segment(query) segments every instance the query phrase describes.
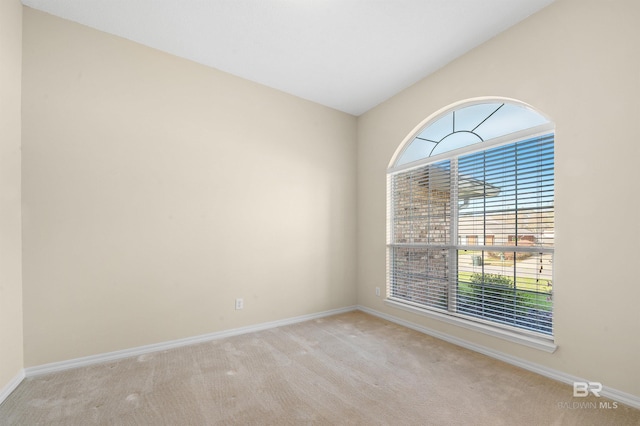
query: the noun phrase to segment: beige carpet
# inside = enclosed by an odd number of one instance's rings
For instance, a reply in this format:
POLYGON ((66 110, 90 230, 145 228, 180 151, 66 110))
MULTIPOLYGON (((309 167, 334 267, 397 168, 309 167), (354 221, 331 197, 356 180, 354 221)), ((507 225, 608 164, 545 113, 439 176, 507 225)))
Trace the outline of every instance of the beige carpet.
POLYGON ((600 408, 600 402, 614 403, 603 398, 572 398, 572 386, 565 385, 360 312, 354 312, 322 319, 83 368, 31 378, 24 381, 0 407, 0 424, 5 425, 278 425, 296 424, 431 425, 640 425, 640 411, 619 404, 615 409, 600 408), (573 408, 573 402, 582 403, 584 408, 573 408))

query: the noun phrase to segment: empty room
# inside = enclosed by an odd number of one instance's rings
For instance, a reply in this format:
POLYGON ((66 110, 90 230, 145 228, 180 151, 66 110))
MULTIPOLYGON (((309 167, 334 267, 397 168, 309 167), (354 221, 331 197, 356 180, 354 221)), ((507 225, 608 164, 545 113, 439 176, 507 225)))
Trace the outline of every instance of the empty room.
POLYGON ((640 425, 640 286, 635 243, 640 240, 637 122, 640 117, 640 3, 634 0, 527 0, 377 1, 293 0, 133 1, 0 0, 0 425, 427 424, 583 424, 640 425))

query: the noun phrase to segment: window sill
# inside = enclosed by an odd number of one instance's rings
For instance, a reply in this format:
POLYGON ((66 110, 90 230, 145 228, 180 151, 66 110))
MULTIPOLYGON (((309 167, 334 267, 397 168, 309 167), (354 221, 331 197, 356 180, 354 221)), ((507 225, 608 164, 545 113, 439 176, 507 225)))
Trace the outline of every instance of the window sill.
POLYGON ((473 321, 467 320, 466 319, 428 310, 390 299, 385 299, 385 304, 392 307, 400 309, 461 327, 512 342, 550 353, 556 352, 557 346, 551 339, 523 334, 473 321))

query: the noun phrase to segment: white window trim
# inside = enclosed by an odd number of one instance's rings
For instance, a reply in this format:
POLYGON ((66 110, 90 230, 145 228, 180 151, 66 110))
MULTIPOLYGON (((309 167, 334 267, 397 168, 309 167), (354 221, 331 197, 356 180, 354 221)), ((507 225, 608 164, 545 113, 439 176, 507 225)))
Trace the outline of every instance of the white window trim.
POLYGON ((526 346, 549 353, 554 353, 558 347, 552 339, 530 334, 524 334, 494 325, 484 324, 480 321, 473 321, 453 315, 450 313, 441 313, 432 309, 425 309, 406 301, 397 301, 392 298, 385 298, 384 303, 388 306, 406 311, 474 331, 526 346))
POLYGON ((403 171, 444 160, 454 157, 458 157, 475 152, 487 150, 491 148, 512 143, 523 140, 546 135, 555 132, 555 125, 552 123, 547 123, 538 126, 509 134, 454 150, 448 151, 444 153, 418 160, 398 166, 394 166, 387 169, 387 175, 391 175, 403 171))
MULTIPOLYGON (((449 311, 441 311, 432 307, 427 308, 409 301, 388 297, 383 301, 386 305, 475 331, 488 335, 550 353, 554 353, 557 348, 554 335, 548 335, 479 319, 481 318, 468 319, 462 315, 449 311)), ((555 134, 555 125, 552 121, 538 126, 498 137, 490 140, 470 145, 465 147, 397 166, 395 164, 417 132, 402 143, 402 149, 396 152, 392 161, 393 166, 387 168, 387 183, 392 175, 429 164, 479 151, 483 151, 491 148, 545 135, 551 133, 555 134)), ((529 249, 523 247, 524 251, 554 253, 554 248, 533 248, 529 249)), ((449 285, 450 296, 455 296, 455 286, 449 285)), ((451 241, 457 241, 457 231, 453 231, 455 238, 451 241)), ((391 219, 387 211, 387 222, 391 219)), ((388 239, 386 248, 391 244, 388 239)), ((391 207, 387 204, 387 210, 391 207)), ((452 277, 458 274, 451 274, 452 277)), ((427 127, 423 125, 421 129, 427 127)), ((457 220, 457 215, 453 220, 457 220)))

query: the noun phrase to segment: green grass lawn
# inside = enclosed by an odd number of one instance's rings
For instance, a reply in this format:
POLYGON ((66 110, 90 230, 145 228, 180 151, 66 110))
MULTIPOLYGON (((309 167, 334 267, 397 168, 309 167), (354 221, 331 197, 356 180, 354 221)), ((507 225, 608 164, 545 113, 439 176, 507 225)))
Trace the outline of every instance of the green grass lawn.
MULTIPOLYGON (((527 277, 519 276, 516 284, 518 289, 537 292, 550 293, 552 289, 552 286, 548 284, 550 280, 544 279, 538 279, 527 277)), ((470 282, 472 276, 474 272, 464 271, 458 271, 458 282, 470 282)))
MULTIPOLYGON (((535 302, 541 309, 550 310, 552 306, 552 302, 549 299, 552 288, 548 283, 549 280, 536 280, 535 278, 523 277, 518 277, 517 289, 530 292, 535 295, 535 302)), ((461 293, 471 293, 471 288, 468 283, 471 282, 471 279, 473 272, 463 271, 458 271, 458 288, 461 293)))

